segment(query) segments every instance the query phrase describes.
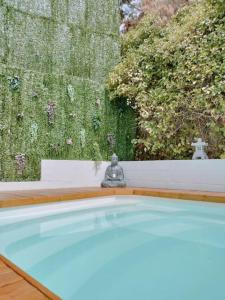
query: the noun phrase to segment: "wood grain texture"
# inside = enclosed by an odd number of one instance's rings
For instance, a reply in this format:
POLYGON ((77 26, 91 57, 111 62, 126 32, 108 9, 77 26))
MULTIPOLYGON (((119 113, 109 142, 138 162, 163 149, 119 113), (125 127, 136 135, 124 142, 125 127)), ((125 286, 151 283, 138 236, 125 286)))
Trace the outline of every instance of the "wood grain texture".
POLYGON ((0 300, 48 300, 60 300, 60 298, 51 292, 37 281, 23 271, 7 259, 0 255, 0 300))
POLYGON ((211 192, 194 191, 182 190, 141 188, 104 188, 77 188, 55 189, 49 189, 26 191, 0 192, 0 208, 4 208, 11 207, 27 205, 49 203, 54 202, 82 200, 82 199, 106 196, 121 195, 138 195, 180 199, 202 201, 210 202, 225 203, 225 193, 211 192))

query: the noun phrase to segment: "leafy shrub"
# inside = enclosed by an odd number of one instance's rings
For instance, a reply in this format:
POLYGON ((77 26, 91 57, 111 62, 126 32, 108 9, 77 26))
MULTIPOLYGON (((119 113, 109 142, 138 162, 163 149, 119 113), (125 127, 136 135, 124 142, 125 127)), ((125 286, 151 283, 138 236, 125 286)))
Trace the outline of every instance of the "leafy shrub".
POLYGON ((110 75, 108 83, 111 99, 115 101, 125 101, 137 111, 138 133, 137 138, 133 141, 136 146, 136 159, 185 159, 191 157, 192 150, 190 144, 195 137, 201 137, 209 143, 209 156, 216 158, 223 157, 225 153, 225 14, 223 10, 218 8, 223 6, 223 0, 221 6, 213 5, 213 0, 202 0, 180 10, 178 14, 167 25, 163 26, 157 20, 153 21, 152 17, 146 16, 137 27, 128 33, 123 39, 123 60, 110 75))
POLYGON ((221 12, 225 10, 225 4, 224 0, 208 0, 209 3, 214 6, 221 10, 221 12))

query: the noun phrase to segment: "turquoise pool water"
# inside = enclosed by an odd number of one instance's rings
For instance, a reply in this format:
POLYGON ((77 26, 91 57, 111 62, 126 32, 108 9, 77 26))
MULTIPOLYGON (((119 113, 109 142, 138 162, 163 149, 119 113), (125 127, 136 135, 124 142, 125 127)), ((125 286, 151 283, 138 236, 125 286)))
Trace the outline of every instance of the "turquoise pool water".
POLYGON ((225 205, 218 204, 173 200, 147 197, 121 196, 75 202, 0 210, 0 252, 10 259, 65 300, 173 300, 220 300, 225 299, 225 205))

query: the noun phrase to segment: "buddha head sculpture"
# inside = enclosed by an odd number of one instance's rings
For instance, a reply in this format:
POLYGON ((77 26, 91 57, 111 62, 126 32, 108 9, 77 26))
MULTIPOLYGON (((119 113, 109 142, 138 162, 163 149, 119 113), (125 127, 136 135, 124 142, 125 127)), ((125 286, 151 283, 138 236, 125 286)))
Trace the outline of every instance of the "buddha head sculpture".
POLYGON ((111 158, 111 166, 115 166, 118 165, 118 156, 114 153, 111 158))

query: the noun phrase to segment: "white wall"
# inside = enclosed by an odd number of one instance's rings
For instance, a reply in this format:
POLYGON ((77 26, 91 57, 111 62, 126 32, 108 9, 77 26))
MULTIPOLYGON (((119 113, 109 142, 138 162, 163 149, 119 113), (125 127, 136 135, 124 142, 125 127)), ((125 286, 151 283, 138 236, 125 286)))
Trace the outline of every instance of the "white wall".
POLYGON ((74 187, 89 187, 100 186, 101 182, 104 178, 105 170, 109 163, 107 162, 102 162, 96 165, 96 163, 92 161, 65 160, 57 160, 59 161, 51 160, 42 160, 41 167, 41 181, 46 181, 51 182, 56 181, 67 182, 71 182, 74 187))
POLYGON ((79 187, 93 187, 100 186, 101 182, 104 177, 105 170, 109 163, 107 162, 103 162, 97 166, 95 162, 88 161, 62 160, 43 160, 41 163, 41 181, 25 182, 0 182, 0 192, 8 191, 27 190, 50 189, 60 188, 79 187))
POLYGON ((155 161, 121 162, 125 172, 128 185, 134 187, 145 187, 160 188, 183 189, 209 191, 225 192, 225 160, 179 160, 181 161, 172 160, 170 161, 155 161))
MULTIPOLYGON (((133 187, 168 188, 207 191, 225 192, 225 160, 182 160, 178 161, 143 161, 119 162, 124 169, 127 185, 133 187)), ((105 170, 110 162, 102 162, 96 169, 96 165, 93 161, 55 160, 43 160, 41 167, 41 182, 0 183, 0 191, 23 190, 50 188, 83 187, 95 187, 99 186, 104 177, 105 170)))
POLYGON ((50 189, 60 188, 79 187, 99 187, 104 177, 105 170, 109 163, 107 162, 102 162, 96 166, 96 162, 88 161, 62 160, 42 160, 41 165, 41 181, 25 182, 0 182, 0 192, 8 191, 27 190, 50 189))
MULTIPOLYGON (((120 164, 124 169, 127 185, 133 187, 143 187, 162 188, 183 189, 209 191, 225 192, 225 160, 179 160, 181 161, 172 160, 170 161, 140 161, 120 162, 120 164)), ((69 181, 76 187, 82 187, 99 186, 104 177, 105 170, 109 162, 102 162, 97 171, 94 162, 88 161, 54 161, 44 160, 42 163, 42 181, 69 181)))

